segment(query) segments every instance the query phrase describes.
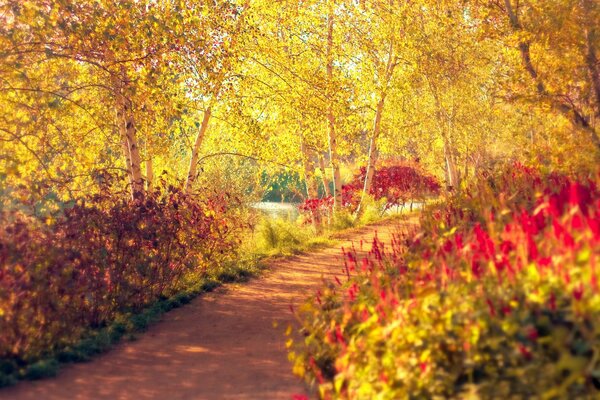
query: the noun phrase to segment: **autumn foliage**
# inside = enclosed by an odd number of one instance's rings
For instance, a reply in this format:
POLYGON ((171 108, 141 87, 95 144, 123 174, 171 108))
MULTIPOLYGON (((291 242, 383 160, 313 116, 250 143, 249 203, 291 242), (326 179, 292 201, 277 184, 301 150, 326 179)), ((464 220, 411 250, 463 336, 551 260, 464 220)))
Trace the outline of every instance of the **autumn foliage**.
POLYGON ((600 295, 598 285, 597 256, 600 252, 600 192, 597 179, 575 179, 555 174, 547 176, 521 165, 515 165, 498 176, 481 179, 473 189, 447 203, 425 211, 419 225, 398 233, 390 243, 383 243, 375 237, 368 255, 354 248, 345 253, 344 275, 322 289, 298 311, 306 338, 292 349, 296 372, 318 382, 323 396, 349 398, 459 397, 475 392, 482 398, 517 395, 526 397, 579 398, 597 396, 600 388, 600 364, 596 353, 600 342, 600 295))
POLYGON ((88 327, 101 327, 112 321, 119 312, 137 311, 157 299, 172 295, 183 288, 182 280, 191 274, 201 275, 215 266, 234 250, 239 232, 228 213, 230 201, 224 196, 212 196, 201 201, 173 187, 165 186, 150 192, 143 199, 133 200, 107 192, 79 200, 54 215, 41 218, 26 212, 26 208, 4 210, 0 215, 0 347, 0 359, 27 362, 63 346, 74 343, 88 327))
MULTIPOLYGON (((407 203, 415 201, 423 201, 426 197, 438 195, 440 188, 438 181, 432 176, 426 173, 418 166, 406 163, 379 167, 375 172, 370 189, 367 193, 382 204, 382 213, 395 206, 403 206, 407 203)), ((366 168, 361 166, 359 173, 355 175, 352 181, 342 187, 342 205, 351 211, 355 211, 360 202, 366 175, 366 168)), ((309 217, 316 210, 322 213, 331 213, 334 201, 331 195, 321 198, 309 198, 299 205, 299 211, 309 217)))
MULTIPOLYGON (((402 206, 409 202, 418 201, 423 201, 426 197, 438 195, 440 190, 440 185, 434 177, 426 173, 419 166, 406 163, 386 166, 382 166, 376 169, 371 187, 368 193, 376 200, 385 199, 384 208, 386 210, 394 206, 398 205, 402 206)), ((361 191, 366 175, 366 167, 361 167, 360 172, 349 185, 356 192, 361 191)))

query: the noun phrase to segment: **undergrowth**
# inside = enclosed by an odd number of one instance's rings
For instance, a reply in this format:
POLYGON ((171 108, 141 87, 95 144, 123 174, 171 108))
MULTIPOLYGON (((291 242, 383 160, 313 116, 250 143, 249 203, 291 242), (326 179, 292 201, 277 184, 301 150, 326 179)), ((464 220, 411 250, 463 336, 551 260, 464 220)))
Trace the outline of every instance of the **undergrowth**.
POLYGON ((215 268, 208 273, 201 277, 188 277, 184 284, 184 289, 169 297, 163 297, 139 312, 130 311, 119 314, 113 321, 105 326, 95 329, 90 329, 83 334, 80 340, 73 344, 67 345, 58 345, 54 348, 45 352, 42 356, 29 362, 18 360, 0 359, 0 387, 13 385, 20 380, 34 380, 56 376, 61 366, 68 363, 89 361, 93 356, 106 352, 115 344, 122 340, 136 340, 137 334, 145 331, 152 324, 158 321, 164 313, 187 304, 202 293, 209 292, 225 283, 236 282, 244 282, 260 273, 265 267, 258 257, 249 257, 237 262, 229 262, 215 268))

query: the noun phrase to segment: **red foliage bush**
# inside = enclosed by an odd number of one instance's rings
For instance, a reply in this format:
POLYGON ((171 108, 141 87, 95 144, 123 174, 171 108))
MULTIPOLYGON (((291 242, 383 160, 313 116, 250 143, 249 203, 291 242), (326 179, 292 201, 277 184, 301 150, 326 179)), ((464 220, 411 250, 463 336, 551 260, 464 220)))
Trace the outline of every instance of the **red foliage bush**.
POLYGON ((598 280, 597 260, 600 253, 600 192, 597 179, 575 178, 554 174, 545 175, 517 163, 498 175, 481 180, 475 187, 423 213, 420 227, 396 237, 388 245, 374 239, 370 253, 361 259, 356 251, 347 252, 344 264, 345 277, 324 287, 299 310, 306 339, 295 348, 296 371, 320 382, 323 393, 345 398, 372 397, 376 394, 391 398, 418 397, 461 398, 465 391, 473 389, 483 398, 517 395, 528 398, 596 398, 600 385, 597 349, 600 344, 600 291, 598 280))
MULTIPOLYGON (((377 200, 386 198, 385 210, 396 205, 403 205, 407 202, 417 200, 422 200, 428 196, 434 196, 439 194, 440 186, 438 182, 434 177, 423 172, 419 167, 408 164, 397 164, 378 168, 375 172, 369 194, 377 200)), ((366 176, 366 168, 362 167, 359 173, 349 185, 356 191, 360 192, 363 188, 364 181, 366 176)))
MULTIPOLYGON (((429 196, 435 196, 439 194, 440 186, 438 182, 434 177, 423 172, 418 166, 407 164, 396 164, 398 165, 383 166, 377 169, 374 174, 372 183, 369 193, 375 200, 385 199, 382 212, 394 206, 403 205, 410 201, 422 200, 429 196)), ((363 189, 366 176, 366 167, 361 167, 359 172, 350 183, 342 186, 342 206, 354 210, 359 204, 363 189)), ((316 211, 323 213, 330 213, 333 207, 333 200, 331 196, 318 199, 308 199, 299 205, 299 211, 304 214, 311 215, 316 211)))
POLYGON ((0 215, 0 358, 28 359, 37 357, 43 352, 77 339, 85 328, 103 325, 112 320, 119 311, 138 310, 159 297, 172 295, 177 289, 182 277, 188 272, 203 272, 208 261, 235 248, 235 225, 227 216, 227 202, 221 197, 199 201, 172 187, 149 194, 143 199, 132 201, 108 194, 101 194, 81 200, 66 209, 53 219, 46 222, 22 212, 3 210, 0 215))

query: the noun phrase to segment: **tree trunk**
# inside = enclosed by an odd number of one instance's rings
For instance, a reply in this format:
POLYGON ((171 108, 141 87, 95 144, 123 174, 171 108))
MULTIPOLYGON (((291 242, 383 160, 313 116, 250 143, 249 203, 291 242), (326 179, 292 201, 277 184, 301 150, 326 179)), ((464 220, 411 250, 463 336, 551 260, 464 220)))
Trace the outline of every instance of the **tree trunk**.
MULTIPOLYGON (((212 114, 212 107, 219 98, 224 80, 226 79, 226 73, 231 71, 232 67, 230 62, 233 57, 227 57, 224 64, 222 65, 221 70, 215 79, 215 84, 211 94, 210 103, 204 112, 203 119, 196 138, 193 148, 185 184, 184 191, 190 193, 198 174, 197 170, 198 164, 199 153, 207 131, 209 121, 212 114)), ((242 12, 236 24, 235 32, 232 32, 231 41, 229 44, 229 50, 231 54, 235 54, 234 52, 237 46, 237 42, 244 26, 244 18, 249 5, 249 1, 245 1, 242 6, 242 12)))
POLYGON ((360 202, 356 212, 355 218, 357 219, 361 217, 364 212, 364 203, 366 196, 370 191, 378 157, 377 141, 380 131, 381 120, 383 112, 385 100, 385 91, 381 97, 377 105, 375 118, 372 136, 370 142, 367 169, 360 202))
POLYGON ((342 203, 342 187, 340 169, 337 151, 337 139, 335 129, 335 118, 333 110, 333 48, 333 37, 334 17, 333 4, 330 0, 327 21, 328 28, 327 35, 327 64, 326 68, 328 88, 328 105, 327 116, 329 129, 328 133, 329 151, 330 165, 331 163, 334 192, 333 190, 334 203, 334 211, 340 210, 342 203))
POLYGON ((125 166, 127 173, 129 183, 130 187, 133 187, 133 178, 131 165, 131 161, 129 147, 126 134, 124 127, 125 126, 124 119, 120 110, 118 110, 116 114, 117 114, 117 124, 119 128, 119 134, 121 138, 120 142, 121 142, 122 151, 125 162, 125 166))
POLYGON ((145 163, 146 169, 146 190, 148 191, 151 189, 154 177, 153 172, 153 163, 152 159, 149 155, 148 158, 145 163))
POLYGON ((121 143, 129 175, 132 198, 141 198, 144 194, 144 182, 141 170, 141 159, 137 139, 137 135, 131 102, 127 97, 129 81, 125 69, 121 67, 121 72, 119 77, 113 76, 113 84, 116 94, 117 123, 121 139, 121 143))
POLYGON ((444 154, 446 166, 447 190, 450 192, 458 189, 460 185, 460 178, 457 171, 456 162, 453 149, 447 138, 444 138, 444 154))
POLYGON ((342 189, 341 176, 339 162, 337 154, 337 139, 335 135, 335 119, 333 116, 332 112, 329 112, 329 144, 330 162, 332 170, 333 188, 334 207, 334 211, 340 210, 342 203, 342 189))
POLYGON ((321 171, 322 181, 324 189, 324 193, 327 197, 331 196, 331 193, 329 181, 327 177, 327 172, 325 164, 324 156, 320 155, 319 154, 318 160, 319 158, 319 164, 321 171))
POLYGON ((596 123, 600 123, 600 64, 594 46, 596 31, 592 29, 586 29, 586 62, 592 85, 591 85, 594 93, 595 103, 595 115, 596 123))
MULTIPOLYGON (((301 150, 302 156, 307 197, 310 199, 318 199, 318 188, 317 183, 315 179, 314 173, 314 169, 310 164, 310 152, 302 139, 301 144, 301 150)), ((317 234, 322 234, 322 218, 321 220, 320 210, 316 209, 311 211, 311 215, 313 226, 317 234)))
POLYGON ((191 192, 192 186, 197 176, 197 171, 199 154, 201 147, 203 141, 207 130, 209 121, 212 113, 211 106, 208 106, 204 112, 203 119, 196 138, 192 152, 186 181, 184 189, 187 193, 191 192))
POLYGON ((128 141, 131 160, 131 168, 133 179, 133 185, 132 194, 134 198, 141 198, 144 194, 144 181, 141 170, 141 158, 137 138, 137 131, 135 126, 135 122, 131 108, 131 105, 126 102, 127 106, 125 111, 127 116, 126 123, 127 141, 128 141))

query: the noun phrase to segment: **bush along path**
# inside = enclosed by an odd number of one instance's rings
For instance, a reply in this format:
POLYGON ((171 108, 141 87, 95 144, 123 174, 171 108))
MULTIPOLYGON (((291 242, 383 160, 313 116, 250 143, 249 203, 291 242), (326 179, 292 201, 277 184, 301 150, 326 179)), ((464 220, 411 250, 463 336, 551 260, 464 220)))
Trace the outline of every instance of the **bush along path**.
POLYGON ((304 337, 290 346, 295 364, 295 371, 318 383, 322 397, 347 399, 466 398, 489 399, 600 399, 600 289, 598 283, 598 259, 600 252, 600 175, 572 177, 516 165, 485 177, 444 202, 424 209, 417 228, 395 236, 392 242, 381 240, 366 258, 347 250, 345 264, 346 274, 334 279, 297 310, 304 337))
POLYGON ((274 260, 268 266, 270 270, 263 276, 244 284, 231 284, 195 299, 189 304, 165 314, 162 321, 152 326, 136 341, 122 342, 109 352, 95 358, 90 362, 69 365, 61 369, 57 377, 38 381, 25 381, 11 387, 0 389, 0 399, 159 399, 289 399, 296 397, 311 396, 310 389, 292 373, 291 365, 287 359, 285 329, 296 323, 290 309, 298 304, 322 282, 322 278, 341 274, 340 263, 343 258, 341 247, 347 248, 372 241, 375 230, 383 240, 391 236, 396 224, 387 222, 359 229, 341 238, 341 245, 289 258, 274 260))

